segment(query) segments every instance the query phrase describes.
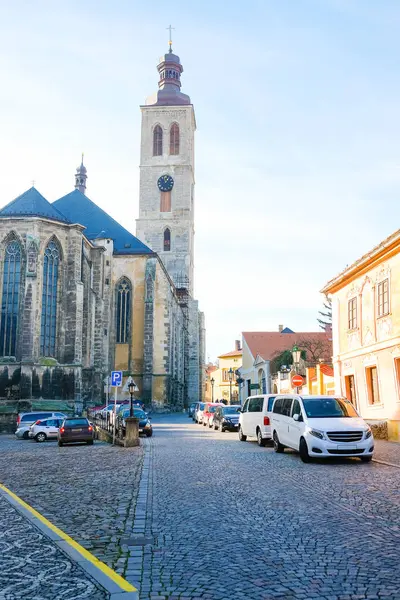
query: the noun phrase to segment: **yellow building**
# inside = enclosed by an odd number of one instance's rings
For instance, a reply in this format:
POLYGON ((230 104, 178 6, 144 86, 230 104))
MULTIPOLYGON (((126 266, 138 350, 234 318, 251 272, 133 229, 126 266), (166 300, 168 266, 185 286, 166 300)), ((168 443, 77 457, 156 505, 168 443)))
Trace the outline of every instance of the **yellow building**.
POLYGON ((383 430, 387 425, 389 439, 400 440, 400 233, 400 229, 329 282, 322 291, 332 297, 333 327, 333 357, 336 392, 348 397, 369 422, 383 423, 383 430))
POLYGON ((235 372, 242 366, 242 351, 240 348, 240 341, 235 341, 235 350, 223 354, 218 357, 219 361, 219 366, 211 375, 211 397, 215 403, 220 399, 227 403, 235 404, 239 402, 238 385, 236 381, 237 377, 235 372))

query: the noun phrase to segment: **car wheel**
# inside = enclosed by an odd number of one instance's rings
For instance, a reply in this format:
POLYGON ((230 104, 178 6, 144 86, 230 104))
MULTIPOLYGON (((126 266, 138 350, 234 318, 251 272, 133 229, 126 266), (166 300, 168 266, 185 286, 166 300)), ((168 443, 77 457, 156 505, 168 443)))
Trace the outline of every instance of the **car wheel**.
POLYGON ((27 431, 25 431, 22 437, 22 439, 26 440, 29 439, 29 432, 27 431))
POLYGON ((35 440, 40 443, 45 441, 47 438, 46 434, 42 432, 40 432, 35 436, 35 440))
POLYGON ((258 427, 257 432, 257 442, 260 447, 264 447, 266 445, 266 441, 262 436, 261 431, 258 427))
POLYGON ((63 446, 63 442, 59 440, 58 442, 58 446, 61 447, 63 446))
POLYGON ((241 426, 239 426, 239 433, 238 431, 239 436, 239 440, 243 442, 245 442, 247 440, 247 436, 243 434, 241 426))
POLYGON ((305 463, 309 463, 310 461, 310 456, 309 456, 307 444, 304 438, 301 438, 300 443, 299 451, 301 460, 305 463))
POLYGON ((365 462, 371 462, 373 457, 371 456, 363 456, 359 458, 362 460, 360 461, 365 462))
POLYGON ((146 437, 152 437, 153 433, 153 431, 149 431, 151 432, 146 432, 146 437))
POLYGON ((89 440, 88 442, 87 440, 87 445, 93 445, 94 441, 93 443, 93 440, 89 440))
POLYGON ((274 451, 278 453, 282 453, 284 451, 284 447, 279 441, 278 434, 277 436, 276 430, 273 435, 274 451))
POLYGON ((218 425, 216 424, 213 425, 214 430, 218 430, 218 425))

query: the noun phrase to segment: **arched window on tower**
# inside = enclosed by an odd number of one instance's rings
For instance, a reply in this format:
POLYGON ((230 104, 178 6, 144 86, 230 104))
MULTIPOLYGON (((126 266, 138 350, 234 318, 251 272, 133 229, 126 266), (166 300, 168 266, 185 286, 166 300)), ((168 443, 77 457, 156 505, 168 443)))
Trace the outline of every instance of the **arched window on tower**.
POLYGON ((5 250, 3 283, 1 316, 0 335, 0 356, 16 356, 16 344, 19 310, 19 302, 21 271, 21 247, 17 241, 13 240, 8 243, 5 250))
POLYGON ((57 305, 58 291, 59 271, 61 252, 56 240, 51 240, 47 246, 44 254, 43 277, 42 300, 41 325, 40 352, 42 356, 51 357, 56 357, 56 340, 57 318, 57 305))
POLYGON ((117 328, 116 343, 128 343, 129 337, 131 303, 131 285, 128 279, 124 277, 119 282, 117 286, 117 296, 116 300, 117 304, 116 318, 117 322, 117 328))
POLYGON ((170 251, 171 247, 171 233, 169 228, 166 228, 164 231, 164 240, 163 247, 164 251, 170 251))
POLYGON ((155 126, 153 133, 153 156, 162 156, 163 152, 163 133, 162 128, 158 125, 155 126))
POLYGON ((177 123, 173 123, 170 129, 170 155, 179 155, 180 137, 179 125, 177 123))

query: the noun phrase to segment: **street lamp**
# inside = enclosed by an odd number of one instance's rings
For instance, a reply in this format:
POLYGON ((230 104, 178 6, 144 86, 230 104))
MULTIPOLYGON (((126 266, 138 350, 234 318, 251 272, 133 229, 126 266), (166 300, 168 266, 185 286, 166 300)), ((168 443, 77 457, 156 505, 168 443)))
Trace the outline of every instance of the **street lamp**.
POLYGON ((241 404, 241 386, 244 382, 244 379, 242 378, 239 370, 236 370, 235 374, 236 378, 236 383, 238 387, 238 403, 241 404))
POLYGON ((133 396, 136 386, 133 380, 134 379, 131 379, 128 385, 128 389, 130 394, 130 412, 129 416, 132 417, 133 417, 133 396))
POLYGON ((212 402, 214 402, 214 386, 215 382, 214 378, 211 378, 210 383, 211 383, 212 391, 212 402))
POLYGON ((234 372, 232 368, 231 367, 228 371, 228 376, 230 388, 229 400, 229 404, 232 404, 232 384, 234 372))

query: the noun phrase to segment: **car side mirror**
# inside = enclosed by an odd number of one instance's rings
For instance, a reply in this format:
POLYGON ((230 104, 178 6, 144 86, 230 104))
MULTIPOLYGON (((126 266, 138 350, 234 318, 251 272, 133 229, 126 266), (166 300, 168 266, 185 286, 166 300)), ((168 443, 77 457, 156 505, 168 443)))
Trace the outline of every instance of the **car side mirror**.
POLYGON ((302 422, 303 420, 302 415, 297 413, 293 415, 293 420, 297 422, 302 422))
POLYGON ((237 413, 241 413, 242 411, 241 407, 240 409, 239 407, 237 410, 237 413))

